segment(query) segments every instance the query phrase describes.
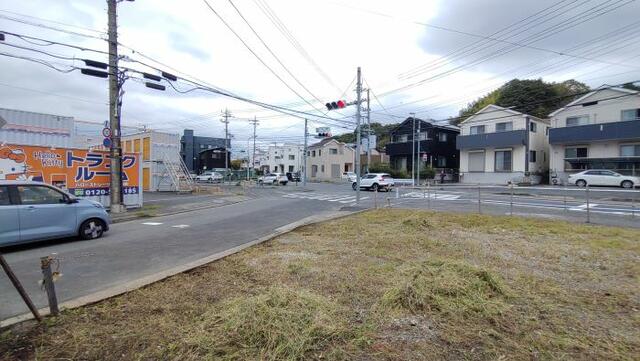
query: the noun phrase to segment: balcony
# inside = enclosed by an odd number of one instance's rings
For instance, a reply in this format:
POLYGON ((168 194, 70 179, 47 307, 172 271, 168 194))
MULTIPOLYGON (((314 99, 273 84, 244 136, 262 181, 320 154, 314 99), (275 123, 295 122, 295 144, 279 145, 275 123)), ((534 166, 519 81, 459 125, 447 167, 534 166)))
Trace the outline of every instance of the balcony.
POLYGON ((459 136, 457 138, 456 145, 459 150, 467 149, 488 148, 499 148, 526 144, 527 131, 523 129, 521 130, 517 130, 511 131, 490 133, 459 136))
POLYGON ((553 128, 549 130, 549 141, 551 144, 574 143, 598 141, 617 140, 628 140, 640 138, 640 121, 621 121, 617 122, 577 126, 558 128, 553 128))

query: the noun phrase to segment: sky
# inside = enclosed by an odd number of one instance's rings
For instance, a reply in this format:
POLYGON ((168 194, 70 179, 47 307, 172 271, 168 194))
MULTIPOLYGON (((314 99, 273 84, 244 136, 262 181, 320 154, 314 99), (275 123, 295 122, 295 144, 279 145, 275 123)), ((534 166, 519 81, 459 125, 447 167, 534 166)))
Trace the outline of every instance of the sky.
MULTIPOLYGON (((310 133, 317 127, 330 125, 334 135, 354 130, 355 106, 327 113, 323 103, 342 99, 355 101, 356 68, 361 67, 364 87, 370 89, 371 120, 384 123, 399 122, 414 112, 420 118, 443 119, 456 115, 464 105, 516 77, 559 81, 574 78, 594 87, 640 80, 640 0, 404 0, 400 1, 366 0, 137 0, 118 3, 120 66, 157 75, 158 71, 136 61, 173 73, 181 79, 172 85, 184 92, 191 87, 184 79, 200 82, 244 98, 308 113, 310 133)), ((107 55, 8 35, 0 45, 0 107, 69 116, 82 120, 102 122, 108 119, 108 81, 82 74, 77 70, 64 74, 34 61, 13 58, 6 55, 41 59, 60 69, 84 68, 83 58, 106 62, 107 55)), ((242 149, 253 134, 249 119, 258 118, 257 134, 260 145, 272 142, 301 142, 304 132, 304 114, 295 117, 199 89, 182 95, 169 87, 163 92, 144 87, 138 73, 132 72, 124 87, 122 124, 180 133, 186 128, 195 129, 196 135, 224 137, 221 113, 226 108, 233 114, 228 125, 235 148, 242 149)), ((107 6, 105 1, 69 0, 26 0, 0 4, 0 31, 63 43, 106 52, 107 6)))

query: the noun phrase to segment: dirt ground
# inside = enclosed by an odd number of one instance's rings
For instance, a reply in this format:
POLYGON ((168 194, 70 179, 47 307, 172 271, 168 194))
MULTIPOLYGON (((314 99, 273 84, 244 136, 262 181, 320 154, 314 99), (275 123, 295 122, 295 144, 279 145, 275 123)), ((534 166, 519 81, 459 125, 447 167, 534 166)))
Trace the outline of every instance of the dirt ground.
POLYGON ((640 356, 640 230, 581 225, 547 220, 440 213, 411 210, 378 210, 303 228, 224 259, 136 291, 83 308, 64 311, 60 318, 49 318, 43 326, 30 322, 0 331, 0 359, 147 360, 189 360, 212 359, 235 360, 425 360, 576 359, 631 360, 640 356))

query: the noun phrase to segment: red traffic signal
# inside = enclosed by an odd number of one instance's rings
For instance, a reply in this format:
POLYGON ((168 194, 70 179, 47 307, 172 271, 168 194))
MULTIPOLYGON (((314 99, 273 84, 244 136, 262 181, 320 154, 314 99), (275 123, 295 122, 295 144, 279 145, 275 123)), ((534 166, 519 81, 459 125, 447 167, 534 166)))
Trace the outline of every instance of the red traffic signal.
POLYGON ((327 110, 332 110, 345 108, 347 104, 346 101, 342 100, 340 100, 338 101, 330 102, 325 104, 327 110))

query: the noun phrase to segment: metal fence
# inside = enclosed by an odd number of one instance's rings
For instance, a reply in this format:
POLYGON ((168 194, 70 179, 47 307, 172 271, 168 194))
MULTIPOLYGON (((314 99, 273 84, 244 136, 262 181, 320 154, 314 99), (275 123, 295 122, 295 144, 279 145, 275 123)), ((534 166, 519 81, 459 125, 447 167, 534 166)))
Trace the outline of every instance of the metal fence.
POLYGON ((628 190, 589 187, 581 188, 569 186, 548 187, 491 186, 439 184, 429 183, 425 186, 418 187, 410 186, 400 186, 395 188, 392 193, 384 196, 376 195, 378 199, 389 198, 393 206, 413 208, 425 208, 435 210, 444 210, 506 215, 534 215, 578 220, 590 223, 606 219, 607 223, 636 226, 640 226, 640 189, 628 190))

